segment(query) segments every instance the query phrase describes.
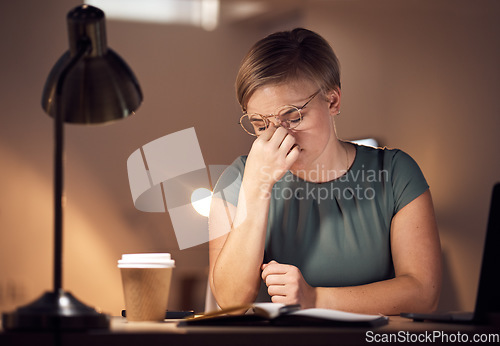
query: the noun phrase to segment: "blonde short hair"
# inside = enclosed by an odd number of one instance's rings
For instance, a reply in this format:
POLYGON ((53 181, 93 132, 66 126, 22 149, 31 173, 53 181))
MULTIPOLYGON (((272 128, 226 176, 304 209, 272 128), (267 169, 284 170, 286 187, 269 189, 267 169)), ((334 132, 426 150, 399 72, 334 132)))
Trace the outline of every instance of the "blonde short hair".
POLYGON ((333 50, 326 40, 314 32, 303 28, 297 28, 290 31, 277 32, 262 39, 253 46, 244 58, 240 66, 236 80, 236 92, 238 101, 244 111, 252 94, 261 86, 272 84, 279 84, 304 78, 308 79, 317 84, 323 92, 340 88, 340 68, 338 60, 333 50))

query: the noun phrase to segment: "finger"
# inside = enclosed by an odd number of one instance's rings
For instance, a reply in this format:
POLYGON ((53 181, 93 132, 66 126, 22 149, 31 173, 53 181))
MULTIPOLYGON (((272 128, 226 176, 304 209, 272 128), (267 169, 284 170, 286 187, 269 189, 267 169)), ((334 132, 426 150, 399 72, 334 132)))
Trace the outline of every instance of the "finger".
POLYGON ((300 147, 297 145, 293 147, 292 148, 288 153, 285 159, 287 165, 290 166, 297 160, 301 151, 300 147))
POLYGON ((281 264, 277 262, 271 263, 271 262, 266 266, 265 271, 266 271, 270 274, 283 274, 287 273, 289 265, 285 264, 281 264))
POLYGON ((287 273, 287 269, 288 265, 284 265, 277 262, 272 263, 270 262, 263 270, 261 275, 263 280, 265 281, 268 275, 284 274, 287 273))
POLYGON ((259 268, 262 270, 266 269, 267 266, 274 263, 279 263, 274 260, 273 260, 268 263, 262 263, 262 266, 259 268))
POLYGON ((286 287, 283 285, 270 285, 272 286, 268 286, 268 294, 271 296, 286 296, 286 287))
POLYGON ((269 127, 258 136, 257 139, 268 141, 272 138, 277 129, 277 127, 272 123, 270 123, 269 127))
POLYGON ((280 151, 285 153, 287 155, 294 145, 296 141, 295 137, 293 135, 289 134, 287 134, 284 138, 280 145, 279 149, 280 151))
POLYGON ((262 271, 264 269, 269 265, 275 263, 279 263, 274 260, 271 260, 271 261, 267 263, 263 263, 261 267, 262 271))
POLYGON ((271 300, 273 303, 288 304, 288 300, 286 296, 276 295, 272 296, 271 295, 271 300))
POLYGON ((285 274, 272 274, 267 276, 266 277, 265 282, 266 286, 279 285, 284 285, 287 283, 287 279, 285 274))
POLYGON ((263 263, 261 267, 261 269, 263 269, 269 265, 277 263, 279 263, 274 260, 271 260, 271 261, 267 263, 263 263))
POLYGON ((270 140, 268 141, 271 143, 277 148, 279 148, 285 137, 289 134, 287 130, 286 129, 282 127, 277 127, 270 140))

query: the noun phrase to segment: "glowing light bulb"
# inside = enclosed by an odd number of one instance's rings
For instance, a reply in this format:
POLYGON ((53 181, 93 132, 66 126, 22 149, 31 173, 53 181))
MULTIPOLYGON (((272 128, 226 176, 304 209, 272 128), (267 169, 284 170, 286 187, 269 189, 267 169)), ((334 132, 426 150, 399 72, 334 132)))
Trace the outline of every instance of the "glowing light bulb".
POLYGON ((207 217, 209 216, 210 206, 211 201, 212 197, 212 193, 209 189, 203 188, 199 188, 194 190, 191 196, 191 203, 194 209, 201 215, 207 217))

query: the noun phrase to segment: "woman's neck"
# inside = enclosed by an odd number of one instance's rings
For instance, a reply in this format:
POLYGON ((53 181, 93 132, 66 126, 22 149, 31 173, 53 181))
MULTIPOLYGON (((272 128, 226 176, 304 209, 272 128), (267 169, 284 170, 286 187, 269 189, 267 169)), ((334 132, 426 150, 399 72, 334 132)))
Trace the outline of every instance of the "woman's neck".
POLYGON ((302 167, 295 169, 292 166, 291 173, 303 180, 316 183, 326 182, 336 180, 347 173, 354 160, 355 154, 355 149, 351 143, 336 139, 331 146, 330 150, 326 150, 324 154, 306 167, 302 167))

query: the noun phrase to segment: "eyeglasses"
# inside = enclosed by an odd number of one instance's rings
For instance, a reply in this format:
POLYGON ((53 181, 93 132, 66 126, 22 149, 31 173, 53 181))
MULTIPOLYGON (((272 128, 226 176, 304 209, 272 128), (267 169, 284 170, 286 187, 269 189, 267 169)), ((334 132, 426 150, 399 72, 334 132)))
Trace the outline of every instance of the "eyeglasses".
POLYGON ((288 129, 294 129, 300 124, 303 118, 301 112, 314 98, 321 90, 319 90, 313 94, 303 106, 299 107, 291 105, 280 106, 273 114, 263 115, 256 113, 244 113, 239 122, 243 129, 249 134, 253 136, 258 136, 269 127, 270 122, 269 118, 273 118, 277 120, 278 125, 288 129))

